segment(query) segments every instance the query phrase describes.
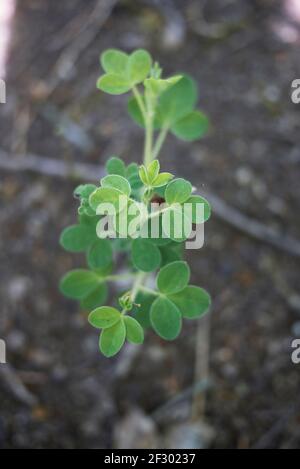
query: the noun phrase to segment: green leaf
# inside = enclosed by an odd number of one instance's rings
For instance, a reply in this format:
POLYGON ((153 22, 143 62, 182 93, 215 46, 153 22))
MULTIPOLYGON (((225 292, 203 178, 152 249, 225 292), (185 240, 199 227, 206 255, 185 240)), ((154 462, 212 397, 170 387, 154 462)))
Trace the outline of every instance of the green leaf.
POLYGON ((188 114, 193 111, 197 101, 198 96, 197 93, 197 87, 194 81, 189 76, 184 76, 180 81, 161 95, 158 105, 158 113, 161 126, 167 125, 167 127, 171 126, 188 114))
POLYGON ((118 75, 125 75, 127 69, 129 57, 126 53, 116 49, 110 49, 106 51, 101 55, 101 64, 103 68, 106 73, 112 73, 118 75))
POLYGON ((98 307, 102 306, 107 301, 108 295, 108 290, 107 285, 104 283, 99 285, 96 289, 83 299, 80 304, 82 309, 89 311, 91 311, 98 307))
POLYGON ((97 83, 97 87, 102 91, 112 95, 120 95, 126 93, 131 90, 131 85, 126 78, 123 77, 115 74, 108 74, 101 77, 100 77, 97 83))
POLYGON ((128 65, 128 78, 131 84, 134 85, 138 84, 142 82, 146 79, 150 72, 152 64, 152 59, 150 55, 147 51, 141 49, 132 53, 129 58, 128 65))
POLYGON ((174 124, 171 129, 172 133, 177 137, 185 141, 193 141, 201 138, 208 132, 209 126, 209 120, 206 115, 198 111, 194 111, 189 114, 181 119, 174 124))
POLYGON ((148 176, 148 173, 146 167, 143 165, 142 165, 139 170, 139 176, 141 180, 145 186, 148 186, 150 183, 148 176))
POLYGON ((157 178, 160 170, 160 164, 158 160, 157 159, 153 161, 152 161, 147 168, 148 178, 151 185, 152 185, 153 181, 157 178))
POLYGON ((177 293, 181 291, 188 285, 190 277, 190 269, 187 263, 182 261, 178 261, 167 265, 161 269, 158 275, 157 280, 157 285, 160 292, 164 294, 169 295, 177 293))
POLYGON ((187 201, 190 197, 192 193, 192 187, 191 183, 183 179, 175 179, 169 183, 166 189, 165 194, 166 202, 170 205, 177 203, 181 204, 187 201))
POLYGON ((120 197, 125 197, 123 193, 116 189, 104 187, 98 189, 92 193, 89 200, 90 205, 96 212, 100 204, 111 204, 115 209, 118 213, 122 208, 120 201, 120 197))
POLYGON ((132 259, 133 263, 137 269, 146 272, 151 272, 156 270, 159 268, 161 261, 161 256, 159 248, 153 244, 152 244, 150 240, 140 238, 133 241, 132 248, 132 259))
POLYGON ((191 210, 189 211, 190 207, 184 207, 186 205, 174 204, 163 214, 162 221, 162 225, 164 236, 178 243, 181 243, 190 237, 193 228, 191 219, 190 214, 191 210))
POLYGON ((178 244, 179 243, 173 244, 172 242, 172 244, 165 246, 160 247, 160 249, 162 257, 162 267, 166 266, 166 265, 177 261, 181 261, 183 256, 182 250, 183 251, 182 245, 178 244))
POLYGON ((105 329, 111 327, 120 321, 121 317, 121 313, 116 309, 111 307, 105 306, 98 308, 91 312, 88 318, 89 323, 94 327, 98 329, 105 329))
POLYGON ((90 248, 87 254, 87 258, 88 264, 91 269, 99 269, 104 270, 108 268, 111 264, 113 260, 113 252, 111 242, 107 239, 98 239, 90 248))
POLYGON ((86 185, 81 185, 77 187, 74 191, 74 196, 78 198, 84 199, 88 199, 91 193, 95 191, 98 188, 93 184, 84 184, 86 185))
POLYGON ((101 334, 99 343, 100 351, 108 358, 112 357, 120 351, 124 344, 126 336, 126 330, 123 318, 117 323, 109 328, 103 330, 101 334))
POLYGON ((120 158, 116 157, 112 157, 107 161, 106 165, 106 169, 108 174, 113 175, 117 175, 125 177, 126 175, 126 168, 125 164, 120 158))
POLYGON ((142 344, 144 341, 144 332, 142 326, 133 318, 129 316, 125 316, 124 319, 125 324, 126 328, 126 337, 129 342, 135 344, 142 344))
POLYGON ((100 282, 99 276, 95 273, 87 270, 82 270, 80 269, 71 271, 64 276, 60 283, 60 289, 63 294, 68 297, 74 299, 83 299, 91 293, 96 289, 100 282))
POLYGON ((60 243, 62 247, 66 250, 70 252, 83 252, 87 250, 91 244, 95 241, 96 237, 96 231, 85 225, 76 225, 66 228, 62 233, 60 239, 60 243))
MULTIPOLYGON (((128 112, 130 116, 136 124, 143 128, 145 128, 145 124, 144 117, 142 113, 139 105, 138 102, 135 97, 131 97, 128 101, 128 112)), ((143 96, 142 99, 145 103, 143 96)))
POLYGON ((151 327, 150 314, 151 307, 157 296, 153 295, 147 294, 140 292, 137 296, 136 300, 136 304, 140 306, 135 306, 132 312, 132 314, 134 317, 141 325, 144 329, 147 329, 151 327))
POLYGON ((166 340, 173 340, 177 338, 180 333, 182 324, 182 320, 181 315, 176 305, 166 298, 159 298, 153 303, 150 315, 151 323, 154 329, 159 336, 166 340))
POLYGON ((130 163, 127 168, 126 170, 126 174, 127 178, 138 175, 139 171, 139 165, 136 163, 130 163))
POLYGON ((131 187, 128 181, 128 180, 121 176, 117 175, 109 175, 101 179, 101 183, 102 187, 107 188, 117 189, 118 190, 129 197, 131 193, 131 187))
POLYGON ((198 318, 204 314, 208 311, 211 305, 211 300, 210 296, 204 289, 194 286, 188 286, 179 293, 169 296, 169 299, 177 306, 181 313, 183 317, 190 319, 198 318))
POLYGON ((152 183, 152 187, 158 188, 156 187, 162 187, 169 183, 173 178, 174 177, 172 174, 165 172, 166 173, 161 173, 156 177, 152 183))
MULTIPOLYGON (((197 195, 193 195, 184 203, 191 204, 192 204, 192 222, 196 224, 204 223, 204 222, 208 221, 211 216, 211 207, 209 203, 206 199, 202 197, 197 195), (198 203, 199 205, 203 204, 204 206, 204 219, 200 219, 198 214, 197 207, 198 203)), ((202 213, 200 209, 199 213, 202 213)))

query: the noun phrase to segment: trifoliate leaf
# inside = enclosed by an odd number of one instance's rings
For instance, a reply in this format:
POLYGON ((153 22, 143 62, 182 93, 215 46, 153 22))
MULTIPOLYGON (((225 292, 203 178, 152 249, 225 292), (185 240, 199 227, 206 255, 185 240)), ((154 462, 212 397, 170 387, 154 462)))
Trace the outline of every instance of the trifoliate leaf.
POLYGON ((142 344, 144 341, 144 332, 142 326, 133 318, 129 316, 125 316, 124 319, 126 330, 126 338, 130 343, 137 344, 142 344))
POLYGON ((169 299, 165 298, 159 298, 152 304, 150 316, 151 322, 154 329, 159 336, 166 340, 173 340, 177 338, 180 333, 182 324, 182 320, 180 312, 174 303, 172 303, 169 299))
POLYGON ((122 76, 110 73, 111 74, 102 75, 104 76, 100 77, 97 83, 97 87, 102 91, 112 95, 120 95, 126 93, 131 89, 131 85, 127 78, 122 77, 122 76))
POLYGON ((131 193, 131 188, 129 183, 128 180, 121 176, 117 175, 109 175, 101 179, 101 183, 102 187, 107 188, 117 189, 118 190, 129 197, 131 193))
POLYGON ((128 78, 131 84, 134 85, 138 84, 142 82, 146 79, 150 72, 152 64, 152 59, 150 55, 147 51, 141 49, 132 53, 129 58, 128 65, 128 78))
POLYGON ((108 174, 113 175, 117 175, 125 177, 126 175, 126 168, 125 164, 120 158, 116 157, 112 157, 107 161, 106 165, 106 169, 108 174))
POLYGON ((181 313, 183 317, 190 319, 198 318, 204 314, 209 310, 211 304, 211 300, 210 296, 206 291, 201 288, 194 286, 188 286, 179 293, 169 296, 169 299, 177 306, 181 313))
POLYGON ((105 306, 98 308, 91 312, 88 318, 89 323, 94 327, 98 329, 104 329, 109 328, 120 321, 121 317, 121 313, 116 309, 111 307, 105 306))
POLYGON ((104 270, 108 268, 111 264, 113 260, 113 253, 112 246, 110 241, 106 239, 98 239, 89 249, 87 255, 87 261, 90 268, 95 270, 97 269, 104 270))
POLYGON ((104 52, 101 56, 101 64, 103 68, 106 73, 112 73, 118 75, 126 75, 129 56, 125 53, 119 50, 115 49, 109 49, 104 52))
POLYGON ((151 272, 156 270, 160 267, 161 261, 161 256, 159 248, 153 244, 152 244, 150 240, 140 238, 133 241, 132 248, 132 260, 135 267, 139 270, 146 272, 151 272))
POLYGON ((64 276, 60 283, 60 289, 63 294, 68 297, 74 299, 83 299, 95 290, 100 283, 99 276, 95 273, 91 271, 78 269, 78 270, 71 271, 64 276))
POLYGON ((104 283, 99 285, 96 289, 83 299, 80 304, 82 309, 89 311, 91 311, 98 307, 104 305, 107 300, 108 296, 108 290, 107 285, 104 283))
POLYGON ((177 137, 185 141, 193 141, 201 138, 208 132, 209 126, 209 121, 206 115, 201 112, 197 111, 192 112, 175 123, 171 128, 172 133, 177 137))
POLYGON ((66 250, 70 252, 82 252, 86 251, 89 247, 96 239, 96 231, 88 226, 86 225, 76 225, 66 228, 62 233, 60 239, 60 243, 62 247, 66 250))
POLYGON ((183 179, 175 179, 169 183, 166 189, 165 194, 166 202, 170 205, 177 203, 181 204, 187 201, 190 197, 192 193, 192 187, 191 183, 183 179))
POLYGON ((108 358, 112 357, 120 351, 124 344, 126 336, 126 328, 122 317, 118 322, 111 327, 103 330, 101 334, 99 343, 100 351, 108 358))
POLYGON ((157 280, 157 285, 160 292, 164 294, 169 295, 177 293, 181 291, 188 285, 190 277, 190 269, 187 263, 182 261, 178 261, 167 265, 161 269, 158 275, 157 280))
POLYGON ((192 222, 196 224, 198 224, 206 222, 210 218, 211 214, 211 207, 209 203, 206 199, 202 197, 197 195, 193 195, 184 203, 188 204, 192 204, 192 222), (197 209, 198 204, 199 205, 203 205, 204 214, 202 211, 202 207, 197 209), (204 215, 204 217, 201 216, 202 212, 204 215))

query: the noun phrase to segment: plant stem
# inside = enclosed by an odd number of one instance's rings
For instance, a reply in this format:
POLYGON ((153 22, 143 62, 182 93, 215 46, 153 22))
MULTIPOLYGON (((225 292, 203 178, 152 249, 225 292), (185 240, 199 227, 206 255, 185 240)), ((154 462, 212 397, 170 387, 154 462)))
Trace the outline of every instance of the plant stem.
MULTIPOLYGON (((131 301, 134 303, 139 292, 143 287, 142 288, 142 283, 143 283, 147 275, 147 274, 143 272, 139 272, 141 273, 136 274, 136 279, 133 285, 131 292, 131 301)), ((123 309, 122 314, 125 315, 126 315, 128 311, 125 309, 123 309)))
POLYGON ((129 274, 119 275, 113 275, 103 278, 103 281, 108 282, 116 282, 120 281, 129 280, 136 278, 138 274, 134 273, 127 273, 129 274))
POLYGON ((161 131, 154 146, 153 155, 153 159, 156 159, 158 156, 165 141, 168 133, 169 129, 170 128, 166 127, 161 130, 161 131))
POLYGON ((140 291, 142 291, 151 295, 155 296, 159 296, 160 294, 160 293, 150 288, 144 286, 140 286, 140 291))
POLYGON ((133 93, 137 101, 142 114, 145 122, 146 122, 147 118, 147 111, 145 106, 141 95, 137 87, 135 85, 133 88, 133 93))

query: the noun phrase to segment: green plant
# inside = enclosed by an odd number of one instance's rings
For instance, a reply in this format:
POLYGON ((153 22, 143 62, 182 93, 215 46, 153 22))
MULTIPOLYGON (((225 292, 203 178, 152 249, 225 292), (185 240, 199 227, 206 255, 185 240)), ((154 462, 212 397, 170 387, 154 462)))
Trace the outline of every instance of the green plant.
POLYGON ((139 50, 129 55, 117 50, 108 50, 101 57, 101 63, 105 73, 98 81, 98 89, 113 95, 133 92, 128 104, 129 114, 137 124, 146 129, 143 166, 133 163, 128 166, 119 158, 113 156, 106 164, 107 176, 101 180, 100 185, 86 184, 76 188, 74 194, 80 201, 78 224, 64 229, 59 243, 69 252, 86 252, 88 269, 79 269, 67 273, 61 281, 60 290, 69 298, 80 300, 82 309, 89 311, 89 323, 97 329, 102 329, 100 340, 100 350, 108 358, 118 353, 126 340, 135 344, 141 344, 144 340, 144 330, 150 327, 164 340, 172 340, 179 336, 183 318, 192 319, 198 318, 208 311, 211 302, 209 294, 201 288, 190 285, 190 270, 188 264, 183 261, 184 243, 189 235, 182 231, 181 236, 175 235, 179 220, 192 229, 192 223, 204 223, 210 216, 210 207, 207 201, 199 195, 193 195, 192 185, 184 179, 175 179, 172 174, 160 171, 158 156, 169 131, 181 140, 192 141, 202 137, 207 132, 209 125, 208 119, 202 112, 195 110, 198 98, 196 84, 189 76, 179 75, 164 79, 159 65, 153 62, 151 57, 145 50, 139 50), (132 288, 120 295, 118 305, 103 307, 108 297, 108 283, 132 280, 132 288), (115 239, 106 239, 102 222, 108 220, 105 208, 108 203, 114 208, 113 225, 119 236, 115 239), (128 260, 126 274, 112 274, 115 258, 119 252, 128 260), (135 219, 133 211, 140 214, 139 222, 134 231, 128 235, 126 230, 135 219), (155 218, 158 223, 158 230, 155 236, 149 234, 150 224, 155 218), (197 205, 204 207, 204 214, 201 221, 197 216, 197 205), (157 271, 156 288, 149 287, 149 282, 157 271), (188 203, 192 208, 187 216, 182 207, 188 203), (152 202, 159 204, 155 212, 149 211, 152 202), (166 225, 165 215, 168 215, 169 232, 166 225), (117 223, 126 215, 125 223, 117 223), (141 236, 142 229, 147 232, 147 236, 141 236))

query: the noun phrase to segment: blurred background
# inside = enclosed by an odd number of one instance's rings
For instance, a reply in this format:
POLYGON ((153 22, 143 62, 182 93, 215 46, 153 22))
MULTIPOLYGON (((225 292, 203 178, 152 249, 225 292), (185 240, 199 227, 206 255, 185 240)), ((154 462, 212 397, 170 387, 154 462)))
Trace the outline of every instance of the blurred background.
POLYGON ((65 0, 59 3, 48 0, 2 0, 0 8, 0 77, 7 82, 7 104, 0 104, 0 338, 6 340, 8 365, 0 365, 0 448, 300 448, 300 368, 291 362, 291 340, 300 337, 300 297, 299 286, 300 240, 299 206, 300 196, 300 107, 291 102, 291 82, 300 76, 300 0, 65 0), (57 243, 62 229, 75 221, 77 205, 71 194, 79 182, 95 178, 109 157, 118 154, 128 162, 141 160, 143 135, 126 114, 126 96, 112 97, 97 92, 95 84, 100 73, 99 54, 110 46, 125 49, 147 48, 168 74, 185 71, 194 76, 199 84, 201 108, 212 118, 211 135, 191 146, 170 137, 161 157, 163 168, 189 179, 212 203, 215 213, 206 227, 206 246, 200 251, 187 253, 193 272, 193 283, 205 287, 213 296, 212 314, 199 322, 198 332, 195 323, 186 323, 179 340, 167 344, 150 332, 143 347, 127 347, 115 359, 107 360, 98 353, 97 333, 87 324, 86 315, 75 302, 64 299, 57 290, 60 277, 69 269, 83 265, 83 258, 63 252, 57 243))

